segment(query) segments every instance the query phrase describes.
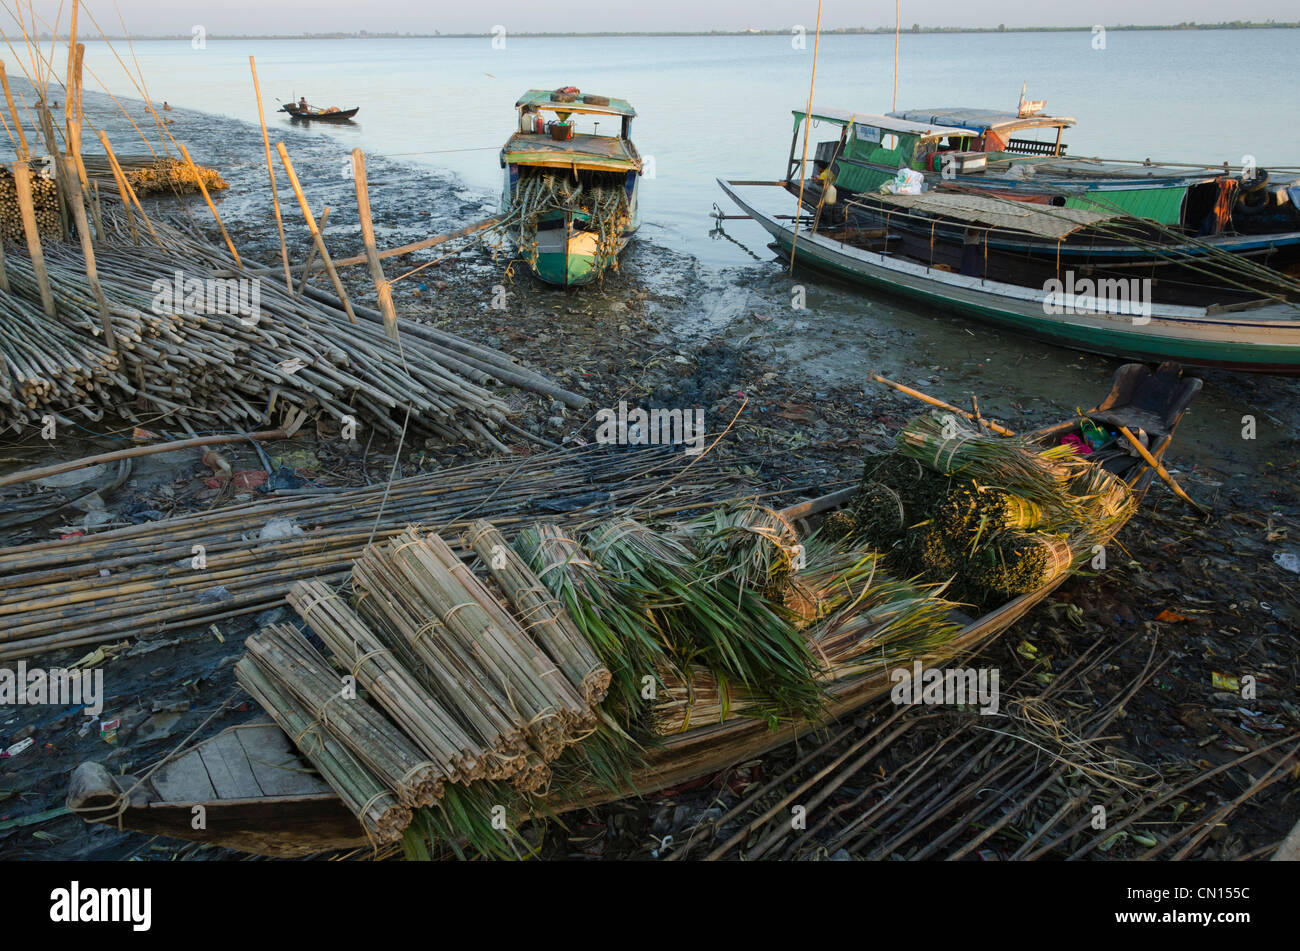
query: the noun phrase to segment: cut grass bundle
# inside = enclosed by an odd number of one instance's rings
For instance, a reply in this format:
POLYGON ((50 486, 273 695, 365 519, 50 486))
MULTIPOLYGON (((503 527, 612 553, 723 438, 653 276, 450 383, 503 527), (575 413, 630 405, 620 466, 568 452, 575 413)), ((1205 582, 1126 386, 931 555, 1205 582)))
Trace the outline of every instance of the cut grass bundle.
POLYGON ((720 576, 726 576, 742 587, 751 587, 770 595, 780 591, 786 580, 804 562, 804 553, 797 531, 786 519, 772 509, 748 501, 713 506, 706 514, 682 525, 680 534, 684 544, 692 549, 697 557, 720 576))
POLYGON ((655 678, 658 671, 672 664, 643 606, 641 592, 632 590, 629 583, 604 570, 579 543, 553 524, 541 523, 522 530, 515 540, 515 550, 563 606, 577 628, 612 674, 605 706, 641 740, 651 737, 642 697, 645 677, 655 678))
POLYGON ((636 521, 624 519, 600 526, 587 535, 586 546, 602 566, 623 581, 638 600, 632 608, 646 613, 679 670, 691 664, 701 665, 767 697, 778 715, 816 716, 825 700, 815 681, 808 647, 779 606, 752 587, 743 587, 729 576, 717 577, 679 538, 653 530, 636 521))
POLYGON ((1033 534, 1007 532, 993 537, 988 543, 968 558, 965 569, 969 581, 982 589, 998 595, 1020 595, 1034 590, 1071 567, 1074 557, 1066 540, 1037 533, 1033 534))

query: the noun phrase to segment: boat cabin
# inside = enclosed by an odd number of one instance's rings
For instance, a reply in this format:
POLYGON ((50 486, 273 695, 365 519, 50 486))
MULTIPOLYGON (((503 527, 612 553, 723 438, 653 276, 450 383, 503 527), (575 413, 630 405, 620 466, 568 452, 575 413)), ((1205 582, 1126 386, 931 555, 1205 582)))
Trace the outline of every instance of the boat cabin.
POLYGON ((552 90, 529 90, 517 100, 518 128, 501 151, 501 165, 514 171, 520 166, 615 172, 639 172, 643 163, 630 137, 631 122, 637 112, 626 100, 552 90))
POLYGON ((1058 156, 1065 155, 1066 148, 1061 139, 1064 130, 1077 124, 1075 118, 1037 114, 1023 115, 995 110, 964 108, 921 109, 891 112, 890 117, 924 123, 931 123, 963 129, 973 136, 970 147, 979 152, 1058 156), (1034 130, 1048 130, 1051 140, 1025 139, 1024 134, 1034 130), (1018 132, 1022 137, 1015 137, 1018 132))
MULTIPOLYGON (((814 109, 811 115, 814 129, 823 122, 839 128, 838 138, 817 143, 807 177, 814 179, 833 166, 836 187, 851 192, 873 192, 892 179, 899 169, 932 170, 936 163, 934 156, 951 151, 959 171, 968 172, 981 165, 977 156, 972 155, 970 145, 977 135, 965 128, 837 109, 814 109)), ((802 125, 810 117, 804 110, 794 110, 794 130, 787 172, 787 181, 798 181, 800 160, 798 152, 802 125)))

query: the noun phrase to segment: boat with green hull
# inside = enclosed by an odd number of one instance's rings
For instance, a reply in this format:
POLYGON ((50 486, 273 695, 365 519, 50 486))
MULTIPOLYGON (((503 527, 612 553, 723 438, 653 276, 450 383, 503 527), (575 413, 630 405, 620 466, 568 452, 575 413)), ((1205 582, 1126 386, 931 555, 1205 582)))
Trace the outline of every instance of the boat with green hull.
POLYGON ((826 234, 777 219, 776 203, 790 200, 782 184, 718 181, 724 192, 773 238, 778 252, 796 263, 858 283, 1073 349, 1144 361, 1176 360, 1185 364, 1287 374, 1300 374, 1300 305, 1290 300, 1221 292, 1224 303, 1190 306, 1155 302, 1142 290, 1151 283, 1118 287, 1066 274, 1063 281, 1046 281, 1042 287, 995 281, 938 268, 895 252, 891 235, 848 230, 826 234))
POLYGON ((624 100, 592 95, 569 87, 558 90, 530 90, 517 100, 518 128, 502 149, 500 160, 505 173, 502 208, 518 253, 542 281, 561 286, 586 285, 617 266, 619 255, 639 226, 638 187, 644 164, 629 135, 635 109, 624 100), (616 127, 614 134, 600 134, 601 122, 616 127))

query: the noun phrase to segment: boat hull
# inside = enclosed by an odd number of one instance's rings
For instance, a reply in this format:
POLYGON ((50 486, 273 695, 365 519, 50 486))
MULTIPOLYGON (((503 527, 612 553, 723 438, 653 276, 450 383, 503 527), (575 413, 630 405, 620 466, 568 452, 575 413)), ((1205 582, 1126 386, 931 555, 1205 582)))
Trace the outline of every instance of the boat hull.
POLYGON ((1215 314, 1211 308, 1153 305, 1148 315, 1118 307, 1106 312, 1088 299, 1063 296, 1058 303, 1065 313, 1052 313, 1047 290, 966 277, 888 255, 867 251, 818 234, 799 232, 765 214, 742 196, 740 188, 719 180, 725 192, 773 237, 780 253, 799 264, 864 285, 985 322, 1067 348, 1111 356, 1153 362, 1173 360, 1190 365, 1284 374, 1300 374, 1300 309, 1279 304, 1215 314))

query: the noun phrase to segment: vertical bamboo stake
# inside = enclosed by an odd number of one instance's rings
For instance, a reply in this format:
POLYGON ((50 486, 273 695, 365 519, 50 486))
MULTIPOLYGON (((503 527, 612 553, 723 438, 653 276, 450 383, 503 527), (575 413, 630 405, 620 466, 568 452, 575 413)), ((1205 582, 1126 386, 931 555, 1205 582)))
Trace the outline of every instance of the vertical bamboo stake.
POLYGON ((42 98, 39 105, 39 113, 42 130, 55 178, 61 228, 61 235, 66 241, 70 232, 70 203, 68 199, 69 184, 64 180, 64 174, 52 118, 47 102, 42 98))
MULTIPOLYGON (((106 342, 112 352, 117 355, 118 347, 108 307, 98 277, 92 241, 84 207, 80 195, 72 203, 75 222, 83 254, 88 284, 96 300, 106 342)), ((68 157, 64 159, 70 174, 75 175, 75 159, 68 157)))
POLYGON ((21 161, 27 161, 30 157, 30 151, 20 116, 16 108, 2 61, 0 63, 0 84, 2 84, 6 101, 18 138, 20 154, 16 157, 21 161))
MULTIPOLYGON (((79 6, 79 0, 72 0, 70 15, 69 33, 67 43, 68 51, 67 72, 65 86, 65 127, 70 127, 72 123, 75 109, 74 84, 74 74, 77 45, 77 25, 79 6)), ((73 148, 71 140, 68 144, 69 152, 73 148)))
POLYGON ((138 211, 145 226, 151 236, 160 249, 166 249, 152 227, 151 223, 123 170, 121 168, 112 150, 106 132, 100 131, 100 138, 119 185, 119 189, 124 195, 124 203, 128 198, 138 211))
MULTIPOLYGON (((7 294, 11 292, 7 276, 4 248, 4 239, 0 235, 0 290, 7 294)), ((4 369, 4 359, 0 356, 0 370, 4 369)))
POLYGON ((48 317, 55 318, 57 314, 44 261, 39 235, 35 218, 30 179, 30 171, 26 162, 14 162, 11 167, 14 179, 15 190, 32 265, 39 286, 43 308, 48 317))
POLYGON ((238 267, 242 268, 242 262, 203 181, 199 171, 183 143, 175 142, 194 176, 199 189, 213 216, 222 236, 238 267))
MULTIPOLYGON (((305 290, 305 286, 313 268, 318 251, 313 243, 299 280, 296 296, 301 298, 305 290)), ((319 227, 322 234, 326 228, 331 209, 329 205, 324 205, 319 223, 319 227)))
POLYGON ((270 180, 273 208, 278 230, 287 290, 291 295, 294 289, 291 276, 283 225, 282 215, 276 185, 268 133, 264 115, 262 99, 256 71, 254 57, 250 55, 249 59, 259 114, 259 120, 264 141, 267 168, 270 180))
POLYGON ((96 233, 102 237, 105 233, 102 218, 101 206, 99 196, 98 181, 92 182, 92 200, 91 209, 96 233))
POLYGON ((332 282, 341 303, 350 320, 354 324, 358 323, 347 295, 327 250, 313 214, 298 180, 283 142, 278 142, 276 147, 287 176, 301 209, 325 268, 332 282))
POLYGON ((354 183, 365 250, 384 321, 385 333, 390 338, 396 340, 398 335, 397 318, 390 285, 386 279, 378 254, 372 222, 364 155, 360 148, 355 148, 352 153, 354 183))

